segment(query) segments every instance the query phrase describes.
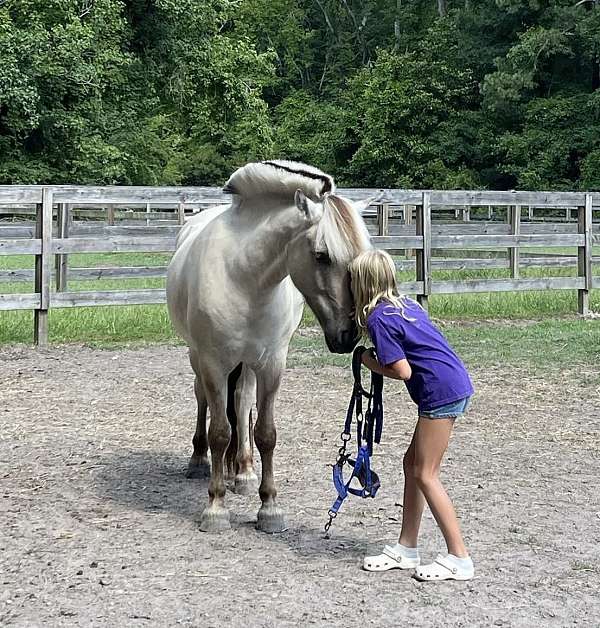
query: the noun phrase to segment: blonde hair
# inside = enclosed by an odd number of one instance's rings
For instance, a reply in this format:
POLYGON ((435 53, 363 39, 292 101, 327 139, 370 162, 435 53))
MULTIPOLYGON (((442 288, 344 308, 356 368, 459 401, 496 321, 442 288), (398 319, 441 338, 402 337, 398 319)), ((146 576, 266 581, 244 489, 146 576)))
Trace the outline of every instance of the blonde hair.
POLYGON ((396 268, 392 257, 385 251, 373 249, 362 253, 352 260, 349 266, 352 284, 352 290, 355 306, 355 320, 363 335, 367 334, 366 326, 367 318, 376 306, 382 301, 388 303, 398 309, 401 316, 408 319, 405 314, 405 309, 408 304, 414 302, 406 296, 399 293, 396 284, 396 268))
POLYGON ((315 241, 316 250, 325 249, 332 261, 346 263, 359 253, 371 248, 368 230, 359 213, 350 202, 342 197, 332 194, 326 194, 323 201, 323 215, 317 224, 315 241))

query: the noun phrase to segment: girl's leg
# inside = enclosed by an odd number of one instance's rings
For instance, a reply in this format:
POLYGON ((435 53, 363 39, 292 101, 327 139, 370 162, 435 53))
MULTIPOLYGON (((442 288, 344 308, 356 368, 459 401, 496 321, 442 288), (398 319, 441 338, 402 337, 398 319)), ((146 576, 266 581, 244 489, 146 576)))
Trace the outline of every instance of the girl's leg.
POLYGON ((415 483, 422 493, 445 539, 449 553, 461 558, 467 557, 468 553, 465 547, 454 508, 439 479, 439 472, 441 461, 446 450, 453 427, 454 419, 448 418, 431 419, 420 417, 415 431, 414 442, 414 475, 415 483))
POLYGON ((423 494, 417 484, 415 478, 415 461, 416 439, 418 424, 417 425, 410 444, 406 452, 403 460, 404 478, 404 492, 402 522, 401 532, 398 542, 406 547, 417 548, 418 535, 423 511, 426 502, 423 494))

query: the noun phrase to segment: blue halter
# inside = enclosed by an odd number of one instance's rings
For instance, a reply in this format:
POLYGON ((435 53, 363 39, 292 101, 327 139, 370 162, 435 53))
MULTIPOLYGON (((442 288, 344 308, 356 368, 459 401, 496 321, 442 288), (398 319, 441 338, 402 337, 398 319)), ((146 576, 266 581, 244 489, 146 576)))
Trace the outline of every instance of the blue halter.
POLYGON ((365 498, 375 496, 380 486, 379 476, 371 469, 370 458, 373 452, 373 443, 380 443, 383 424, 383 405, 382 401, 383 375, 371 372, 370 393, 362 387, 361 378, 362 357, 365 347, 357 347, 353 352, 352 367, 354 382, 352 394, 346 416, 344 430, 341 435, 342 445, 338 451, 338 459, 333 466, 333 482, 338 496, 328 512, 329 520, 325 526, 325 531, 328 531, 344 500, 350 494, 365 498), (351 425, 354 413, 356 417, 356 430, 357 452, 355 460, 346 451, 347 442, 351 439, 351 425), (348 482, 344 482, 343 472, 345 463, 353 467, 348 482), (363 418, 363 397, 368 399, 367 408, 363 418), (358 481, 361 488, 355 488, 350 486, 355 477, 358 481))

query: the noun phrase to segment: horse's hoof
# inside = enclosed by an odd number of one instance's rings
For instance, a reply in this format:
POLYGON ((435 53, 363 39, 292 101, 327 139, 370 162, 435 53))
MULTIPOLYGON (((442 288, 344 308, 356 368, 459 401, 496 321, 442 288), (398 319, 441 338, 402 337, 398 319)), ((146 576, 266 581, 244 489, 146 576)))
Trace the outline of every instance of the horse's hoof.
POLYGON ((236 475, 235 479, 234 492, 240 495, 248 495, 257 493, 258 489, 258 479, 255 473, 251 472, 249 473, 236 475))
POLYGON ((225 509, 213 510, 206 508, 201 515, 200 526, 200 531, 211 533, 218 533, 230 530, 231 528, 228 510, 225 509))
POLYGON ((270 534, 279 533, 285 531, 287 528, 285 517, 282 510, 274 506, 266 507, 262 506, 258 512, 257 523, 256 528, 261 531, 270 534))
POLYGON ((202 462, 198 463, 190 460, 188 467, 184 476, 189 479, 205 479, 210 477, 210 466, 208 462, 202 462))

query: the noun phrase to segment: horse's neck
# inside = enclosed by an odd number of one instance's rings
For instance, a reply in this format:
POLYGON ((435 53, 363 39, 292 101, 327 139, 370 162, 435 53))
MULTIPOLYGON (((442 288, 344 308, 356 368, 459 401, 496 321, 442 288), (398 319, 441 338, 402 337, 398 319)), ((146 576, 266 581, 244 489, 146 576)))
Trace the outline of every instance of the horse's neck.
POLYGON ((276 287, 289 273, 287 266, 287 245, 307 226, 301 214, 295 206, 280 208, 275 207, 271 208, 257 204, 257 206, 245 208, 238 215, 238 221, 246 233, 243 239, 244 247, 243 256, 244 272, 252 276, 254 284, 260 286, 261 291, 276 287))

